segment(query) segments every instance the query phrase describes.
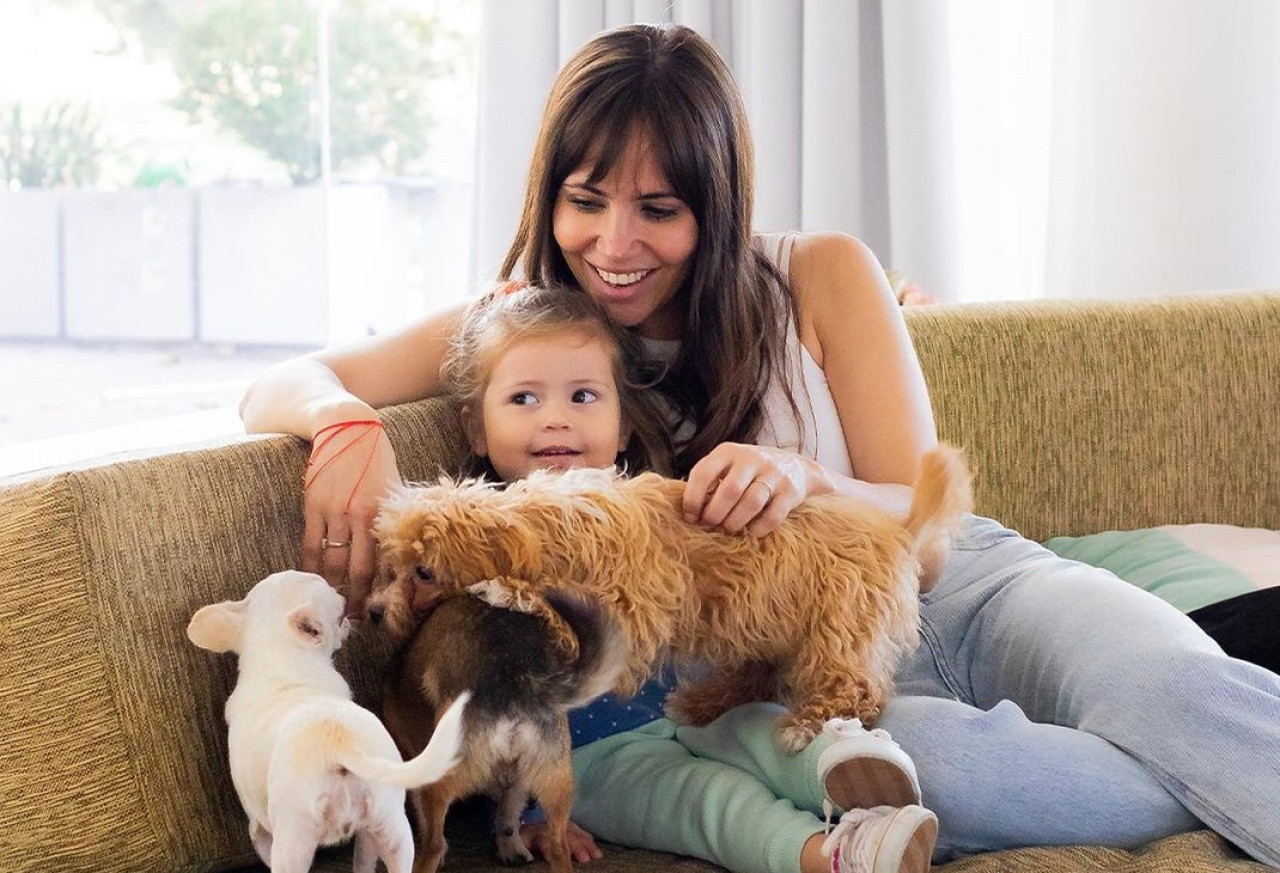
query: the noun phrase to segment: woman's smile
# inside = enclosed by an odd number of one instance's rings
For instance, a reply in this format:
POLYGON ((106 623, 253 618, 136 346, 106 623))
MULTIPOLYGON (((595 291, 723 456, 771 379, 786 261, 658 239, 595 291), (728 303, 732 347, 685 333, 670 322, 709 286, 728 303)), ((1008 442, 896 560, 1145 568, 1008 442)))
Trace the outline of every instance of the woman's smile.
POLYGON ((683 283, 700 235, 697 222, 688 204, 674 193, 643 135, 637 133, 604 179, 593 181, 590 163, 569 174, 562 184, 553 215, 553 233, 566 262, 579 285, 604 307, 613 320, 653 338, 677 338, 682 322, 675 299, 683 283))

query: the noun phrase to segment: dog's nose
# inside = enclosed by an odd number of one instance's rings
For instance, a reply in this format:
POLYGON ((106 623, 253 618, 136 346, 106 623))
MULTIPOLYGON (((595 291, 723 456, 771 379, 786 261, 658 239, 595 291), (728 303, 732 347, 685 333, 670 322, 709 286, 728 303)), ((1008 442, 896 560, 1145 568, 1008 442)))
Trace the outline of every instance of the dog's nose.
POLYGON ((384 608, 381 606, 370 606, 367 611, 368 613, 368 617, 372 623, 376 625, 380 623, 384 615, 384 608))

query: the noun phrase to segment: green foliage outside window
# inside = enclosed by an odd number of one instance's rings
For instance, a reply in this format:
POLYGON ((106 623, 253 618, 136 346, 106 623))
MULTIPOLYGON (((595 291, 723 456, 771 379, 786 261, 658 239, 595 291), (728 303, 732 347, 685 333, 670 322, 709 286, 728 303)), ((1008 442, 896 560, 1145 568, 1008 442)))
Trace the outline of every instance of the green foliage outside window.
POLYGON ((100 175, 107 142, 101 131, 101 121, 86 101, 55 101, 39 107, 15 103, 0 108, 0 186, 8 189, 93 186, 100 175))
MULTIPOLYGON (((319 176, 320 89, 317 74, 318 37, 314 2, 303 0, 236 0, 221 5, 184 28, 173 62, 184 89, 176 104, 194 120, 212 120, 284 165, 295 184, 313 181, 319 176)), ((438 58, 433 21, 386 4, 348 0, 333 8, 330 45, 331 157, 335 172, 372 164, 391 176, 424 173, 431 128, 431 102, 425 89, 431 78, 446 72, 446 62, 438 58)))
POLYGON ((419 175, 428 173, 434 113, 432 83, 453 74, 469 49, 465 41, 447 30, 418 0, 61 0, 68 5, 90 5, 118 27, 122 42, 140 43, 148 56, 169 62, 182 87, 174 104, 194 122, 212 122, 283 166, 295 184, 311 183, 320 176, 320 85, 318 75, 319 3, 327 2, 330 13, 330 134, 332 166, 335 173, 368 177, 419 175))

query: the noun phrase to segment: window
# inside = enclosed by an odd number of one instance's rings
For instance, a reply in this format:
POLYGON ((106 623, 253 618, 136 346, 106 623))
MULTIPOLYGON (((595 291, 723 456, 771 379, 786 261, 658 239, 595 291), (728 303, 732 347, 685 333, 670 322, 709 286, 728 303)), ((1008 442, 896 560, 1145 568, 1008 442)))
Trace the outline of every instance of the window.
POLYGON ((90 454, 237 431, 235 404, 250 378, 274 360, 380 330, 469 292, 471 160, 474 152, 479 0, 13 0, 0 5, 0 351, 7 418, 0 418, 0 475, 90 454))

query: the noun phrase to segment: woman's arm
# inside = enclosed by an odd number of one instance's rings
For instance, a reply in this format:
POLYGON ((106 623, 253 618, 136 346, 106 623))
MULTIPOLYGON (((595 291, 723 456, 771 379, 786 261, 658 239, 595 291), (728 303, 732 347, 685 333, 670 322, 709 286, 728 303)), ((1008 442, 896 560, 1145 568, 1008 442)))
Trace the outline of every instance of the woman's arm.
POLYGON ((466 304, 459 304, 396 330, 277 364, 253 381, 241 402, 240 411, 246 431, 253 433, 272 432, 291 433, 310 440, 324 426, 343 420, 374 417, 375 408, 441 394, 444 388, 440 379, 440 367, 466 304))
POLYGON ((393 448, 381 428, 376 411, 383 406, 436 395, 443 391, 439 370, 464 308, 461 304, 392 332, 281 363, 268 369, 251 384, 239 407, 247 432, 289 432, 314 442, 304 477, 304 529, 301 547, 301 569, 322 574, 336 588, 347 582, 348 613, 359 616, 374 575, 376 557, 372 526, 382 499, 401 480, 393 448))
POLYGON ((802 235, 794 246, 790 268, 791 287, 796 297, 801 340, 825 373, 845 437, 854 478, 831 472, 813 460, 779 448, 726 443, 714 449, 691 470, 686 496, 686 517, 733 531, 745 528, 757 536, 774 530, 794 507, 811 495, 838 492, 869 499, 889 511, 905 515, 922 455, 938 443, 925 382, 897 303, 881 267, 866 246, 852 237, 838 234, 802 235))
POLYGON ((924 377, 897 300, 878 261, 863 243, 844 234, 805 235, 796 242, 791 263, 791 278, 799 312, 801 339, 825 374, 838 413, 854 475, 862 482, 912 484, 918 474, 922 455, 937 445, 936 427, 924 377))

